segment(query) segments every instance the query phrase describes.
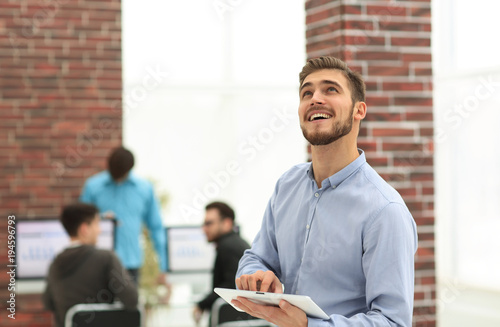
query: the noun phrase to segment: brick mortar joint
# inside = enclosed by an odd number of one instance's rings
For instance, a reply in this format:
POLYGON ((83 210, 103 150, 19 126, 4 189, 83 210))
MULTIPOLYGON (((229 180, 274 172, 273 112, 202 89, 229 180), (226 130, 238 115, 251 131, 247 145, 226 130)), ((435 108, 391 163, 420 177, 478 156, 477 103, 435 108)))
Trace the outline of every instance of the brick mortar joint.
MULTIPOLYGON (((404 25, 421 24, 431 25, 433 20, 429 17, 401 16, 388 16, 392 18, 387 22, 379 22, 382 20, 376 17, 385 17, 381 15, 355 14, 344 14, 336 16, 314 22, 308 23, 306 26, 306 31, 339 21, 357 21, 370 22, 378 24, 382 26, 395 23, 404 25)), ((306 18, 308 16, 306 12, 306 18)))
POLYGON ((321 12, 327 10, 333 9, 342 6, 340 5, 344 5, 340 2, 329 2, 327 3, 322 5, 307 9, 305 11, 306 16, 311 15, 313 15, 321 12))

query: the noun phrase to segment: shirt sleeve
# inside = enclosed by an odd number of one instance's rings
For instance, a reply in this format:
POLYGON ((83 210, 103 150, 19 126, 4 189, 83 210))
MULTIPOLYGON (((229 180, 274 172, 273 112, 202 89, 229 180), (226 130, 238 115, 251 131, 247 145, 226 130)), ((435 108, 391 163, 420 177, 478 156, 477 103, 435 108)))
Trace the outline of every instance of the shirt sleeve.
POLYGON ((152 186, 150 187, 148 203, 147 207, 147 211, 144 218, 144 221, 148 229, 154 245, 159 261, 159 267, 161 272, 166 272, 168 267, 167 266, 166 235, 165 230, 163 224, 160 213, 159 205, 157 200, 154 194, 152 186))
POLYGON ((54 305, 51 287, 51 285, 47 278, 47 284, 44 292, 42 296, 42 301, 44 305, 44 308, 49 310, 51 311, 55 311, 55 305, 54 305))
POLYGON ((137 288, 135 284, 132 280, 128 272, 124 268, 115 254, 110 252, 110 268, 108 272, 109 288, 113 295, 119 298, 123 304, 126 309, 133 309, 137 307, 138 301, 138 292, 137 288))
POLYGON ((369 311, 365 313, 360 313, 350 317, 333 314, 330 320, 325 321, 320 319, 308 318, 308 327, 323 327, 332 326, 339 327, 372 326, 411 326, 414 290, 414 257, 417 247, 417 235, 415 223, 407 208, 399 203, 390 203, 379 212, 368 227, 363 238, 363 250, 362 265, 366 280, 366 304, 369 311))
POLYGON ((88 180, 87 180, 84 185, 82 191, 82 192, 79 198, 79 201, 85 203, 93 203, 90 189, 89 185, 88 180))
POLYGON ((236 277, 237 278, 245 274, 252 274, 259 270, 265 271, 272 270, 279 279, 281 275, 281 273, 279 257, 276 240, 273 207, 277 195, 279 180, 270 199, 265 212, 260 230, 254 240, 250 249, 246 250, 240 261, 236 277))

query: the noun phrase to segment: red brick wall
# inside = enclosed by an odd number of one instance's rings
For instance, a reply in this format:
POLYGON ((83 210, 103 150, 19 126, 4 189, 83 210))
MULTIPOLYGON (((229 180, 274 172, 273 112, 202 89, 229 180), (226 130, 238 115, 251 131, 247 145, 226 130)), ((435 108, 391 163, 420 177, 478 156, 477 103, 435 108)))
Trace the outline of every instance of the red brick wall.
POLYGON ((325 55, 333 55, 346 61, 350 67, 362 74, 366 82, 368 111, 360 132, 359 147, 365 150, 368 162, 402 194, 418 225, 419 247, 415 265, 416 269, 414 326, 435 326, 435 293, 434 220, 433 139, 433 114, 431 48, 431 0, 407 1, 363 1, 346 3, 338 0, 308 0, 306 4, 306 22, 307 54, 309 58, 325 55))
POLYGON ((37 296, 17 296, 16 320, 8 319, 5 304, 8 296, 6 267, 7 259, 6 221, 9 214, 19 217, 36 217, 58 215, 62 204, 77 199, 84 179, 93 173, 104 168, 106 158, 111 148, 121 144, 121 108, 122 86, 121 41, 121 4, 119 0, 108 1, 86 0, 36 0, 14 1, 0 0, 0 215, 0 298, 1 304, 0 326, 51 326, 51 316, 41 310, 37 296))

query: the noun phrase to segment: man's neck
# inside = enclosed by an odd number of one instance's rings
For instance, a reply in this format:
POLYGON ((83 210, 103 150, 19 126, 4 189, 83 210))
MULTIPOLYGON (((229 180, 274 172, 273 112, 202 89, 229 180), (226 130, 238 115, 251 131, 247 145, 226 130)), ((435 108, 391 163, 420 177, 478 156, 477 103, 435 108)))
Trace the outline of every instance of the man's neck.
POLYGON ((217 246, 219 244, 220 240, 224 238, 230 234, 234 232, 233 231, 232 229, 228 231, 223 233, 219 236, 215 242, 217 246))
POLYGON ((345 137, 330 144, 321 146, 312 146, 311 150, 314 175, 315 180, 319 188, 321 188, 322 181, 338 172, 347 166, 357 158, 358 158, 359 154, 356 141, 350 141, 345 137))
POLYGON ((88 245, 93 245, 92 243, 85 240, 79 237, 70 237, 70 246, 88 245))

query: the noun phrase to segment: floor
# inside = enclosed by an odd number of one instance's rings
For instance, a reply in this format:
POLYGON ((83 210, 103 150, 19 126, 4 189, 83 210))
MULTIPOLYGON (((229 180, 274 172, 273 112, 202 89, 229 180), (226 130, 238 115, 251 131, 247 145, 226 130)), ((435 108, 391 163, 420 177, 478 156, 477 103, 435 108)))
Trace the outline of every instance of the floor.
POLYGON ((145 327, 203 327, 208 326, 208 313, 203 315, 199 324, 197 325, 192 317, 192 313, 195 303, 203 297, 209 290, 205 287, 199 285, 209 285, 210 283, 205 276, 197 276, 186 279, 175 279, 171 280, 172 284, 172 294, 168 306, 162 305, 157 305, 152 309, 144 313, 145 319, 145 327), (193 278, 196 279, 196 283, 193 282, 193 278), (206 282, 200 283, 201 280, 206 282))

